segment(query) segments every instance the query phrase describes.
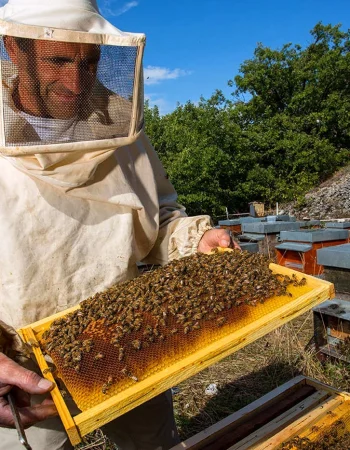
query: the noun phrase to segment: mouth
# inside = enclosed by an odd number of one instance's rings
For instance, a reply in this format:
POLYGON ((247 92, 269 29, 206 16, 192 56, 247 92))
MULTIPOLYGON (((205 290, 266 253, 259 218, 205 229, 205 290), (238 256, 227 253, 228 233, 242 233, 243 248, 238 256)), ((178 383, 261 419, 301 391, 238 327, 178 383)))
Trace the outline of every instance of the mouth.
POLYGON ((54 95, 59 102, 62 103, 73 105, 77 105, 80 101, 81 96, 79 95, 72 94, 63 92, 53 92, 54 95))

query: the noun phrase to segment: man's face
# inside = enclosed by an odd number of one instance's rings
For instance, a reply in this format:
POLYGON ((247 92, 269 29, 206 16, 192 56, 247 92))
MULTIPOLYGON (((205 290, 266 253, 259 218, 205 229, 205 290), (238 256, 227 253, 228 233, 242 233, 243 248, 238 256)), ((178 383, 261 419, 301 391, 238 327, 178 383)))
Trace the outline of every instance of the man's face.
POLYGON ((75 116, 82 110, 91 93, 95 80, 100 53, 99 46, 88 44, 43 41, 37 40, 29 41, 28 49, 23 45, 19 45, 14 39, 11 44, 11 38, 6 38, 10 41, 7 47, 11 60, 17 65, 19 82, 16 103, 20 109, 32 115, 49 118, 68 119, 75 116))

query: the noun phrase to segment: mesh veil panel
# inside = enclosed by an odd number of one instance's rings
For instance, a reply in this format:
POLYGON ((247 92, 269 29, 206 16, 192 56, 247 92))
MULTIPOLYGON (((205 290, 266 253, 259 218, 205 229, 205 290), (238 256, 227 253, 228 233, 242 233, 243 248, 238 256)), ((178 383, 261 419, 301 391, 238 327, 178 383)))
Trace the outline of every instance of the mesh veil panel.
MULTIPOLYGON (((2 37, 0 41, 0 51, 2 78, 4 146, 26 146, 91 141, 127 137, 130 130, 133 106, 135 67, 138 48, 133 46, 103 45, 34 40, 25 38, 2 37)), ((141 125, 143 113, 139 112, 137 130, 141 125)), ((138 97, 143 101, 141 92, 138 97)))

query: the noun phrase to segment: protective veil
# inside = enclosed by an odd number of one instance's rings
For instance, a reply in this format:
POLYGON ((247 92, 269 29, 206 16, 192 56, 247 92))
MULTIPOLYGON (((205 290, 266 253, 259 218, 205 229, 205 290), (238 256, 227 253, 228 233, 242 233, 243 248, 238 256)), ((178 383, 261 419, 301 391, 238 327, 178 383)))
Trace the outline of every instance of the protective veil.
POLYGON ((143 97, 142 58, 145 35, 121 32, 105 20, 99 13, 95 2, 86 0, 71 1, 65 0, 55 0, 48 2, 33 0, 28 8, 28 0, 11 0, 0 11, 0 73, 2 81, 0 123, 0 152, 10 157, 16 156, 11 162, 20 169, 38 177, 50 177, 52 183, 69 188, 79 186, 92 177, 97 166, 118 147, 134 142, 142 129, 143 121, 143 97), (23 85, 27 91, 23 95, 23 85))

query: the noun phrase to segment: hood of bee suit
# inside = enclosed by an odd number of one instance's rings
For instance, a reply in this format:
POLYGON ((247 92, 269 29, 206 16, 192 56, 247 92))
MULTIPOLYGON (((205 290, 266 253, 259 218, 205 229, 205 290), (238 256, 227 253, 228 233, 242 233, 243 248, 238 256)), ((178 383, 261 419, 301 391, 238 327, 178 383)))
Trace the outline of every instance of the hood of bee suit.
MULTIPOLYGON (((110 157, 117 148, 134 143, 138 139, 143 128, 143 84, 142 59, 145 40, 144 34, 124 32, 115 27, 101 15, 96 0, 10 0, 0 10, 0 72, 2 84, 0 95, 0 155, 23 172, 66 190, 81 186, 93 178, 97 166, 110 157), (24 103, 17 97, 28 82, 23 78, 33 77, 34 71, 40 83, 41 74, 49 73, 36 57, 36 49, 44 40, 44 47, 51 57, 66 58, 66 53, 56 53, 63 47, 93 49, 99 56, 93 76, 87 71, 78 75, 87 89, 80 90, 89 94, 80 94, 70 113, 63 101, 55 105, 54 114, 41 98, 37 101, 46 112, 33 113, 18 105, 24 103), (9 42, 15 42, 11 47, 19 47, 24 59, 15 58, 9 49, 9 42)), ((57 75, 54 80, 64 86, 62 79, 70 79, 68 71, 63 75, 63 68, 57 68, 57 75)))
POLYGON ((25 25, 49 27, 84 32, 104 34, 109 34, 119 36, 144 36, 141 34, 124 32, 115 27, 100 14, 96 0, 9 0, 0 10, 0 18, 6 21, 25 25))

